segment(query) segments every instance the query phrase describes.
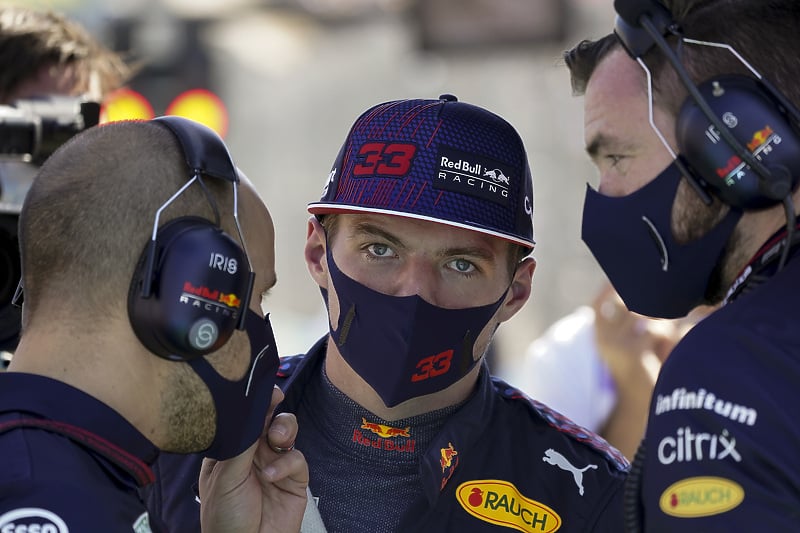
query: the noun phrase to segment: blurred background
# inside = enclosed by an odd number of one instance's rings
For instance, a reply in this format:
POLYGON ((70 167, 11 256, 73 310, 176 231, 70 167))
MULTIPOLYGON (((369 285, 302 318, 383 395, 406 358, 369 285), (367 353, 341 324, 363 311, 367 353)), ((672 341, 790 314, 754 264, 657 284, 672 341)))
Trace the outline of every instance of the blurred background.
POLYGON ((328 329, 321 298, 305 267, 303 258, 308 202, 319 198, 334 158, 353 121, 363 111, 377 102, 401 98, 435 98, 446 92, 463 101, 482 106, 504 117, 517 128, 526 144, 535 184, 536 269, 532 298, 521 312, 499 330, 494 348, 499 363, 520 356, 529 343, 554 321, 595 296, 603 277, 580 238, 580 218, 586 182, 594 182, 594 171, 583 151, 581 100, 571 96, 568 75, 560 54, 581 38, 602 36, 612 28, 614 14, 610 0, 63 0, 15 2, 65 12, 140 67, 129 87, 143 96, 156 115, 172 112, 187 96, 206 98, 205 114, 224 137, 237 164, 256 185, 271 210, 276 230, 278 282, 268 301, 281 354, 302 353, 328 329))

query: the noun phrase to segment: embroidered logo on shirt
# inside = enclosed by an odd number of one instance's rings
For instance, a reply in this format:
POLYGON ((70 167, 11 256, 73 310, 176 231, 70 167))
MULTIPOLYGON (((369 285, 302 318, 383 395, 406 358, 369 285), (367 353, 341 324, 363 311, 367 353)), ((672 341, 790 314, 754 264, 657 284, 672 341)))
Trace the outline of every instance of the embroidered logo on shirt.
POLYGON ((669 486, 662 494, 659 501, 659 506, 664 513, 678 518, 693 518, 711 516, 727 512, 738 506, 744 499, 744 490, 738 483, 724 478, 714 477, 694 477, 681 480, 669 486))
POLYGON ((415 451, 416 441, 410 438, 410 427, 402 428, 395 428, 387 425, 369 422, 362 416, 362 424, 359 428, 355 428, 353 433, 352 442, 366 446, 389 451, 393 451, 403 453, 412 453, 415 451), (375 435, 378 438, 370 438, 369 434, 365 435, 361 430, 362 428, 375 435), (405 439, 391 440, 398 437, 405 437, 405 439))
POLYGON ((456 490, 456 498, 465 511, 478 519, 492 524, 525 532, 536 531, 547 533, 553 533, 561 527, 562 522, 560 517, 554 510, 543 504, 523 496, 515 486, 507 481, 495 480, 473 480, 461 484, 456 490))
POLYGON ((440 487, 442 491, 449 481, 458 465, 459 461, 458 457, 458 453, 450 441, 447 448, 441 448, 440 451, 441 455, 440 462, 442 469, 442 481, 440 487))
POLYGON ((404 437, 410 437, 410 426, 403 428, 395 428, 387 425, 369 422, 364 418, 362 416, 362 422, 361 429, 365 429, 383 438, 404 437))
POLYGON ((68 533, 69 529, 63 519, 51 511, 39 508, 21 508, 9 511, 0 516, 0 531, 19 532, 25 531, 30 532, 35 531, 43 533, 68 533))
POLYGON ((691 390, 682 387, 674 389, 668 396, 659 394, 656 398, 654 412, 656 416, 678 410, 702 410, 714 412, 718 415, 736 422, 750 426, 755 425, 757 418, 757 410, 746 406, 737 404, 719 397, 703 388, 691 390))
POLYGON ((575 482, 578 488, 578 491, 581 496, 584 494, 583 479, 583 474, 586 470, 599 468, 594 464, 589 464, 582 468, 575 467, 562 455, 552 449, 549 449, 544 452, 543 461, 549 464, 556 466, 565 471, 572 473, 575 482))
POLYGON ((440 463, 442 467, 443 472, 452 465, 453 458, 459 454, 454 448, 452 443, 448 443, 448 448, 441 448, 441 456, 440 463))
POLYGON ((659 443, 657 451, 659 462, 664 465, 669 465, 676 461, 684 462, 731 459, 736 462, 741 462, 742 458, 736 447, 736 440, 726 428, 720 434, 700 432, 692 432, 691 427, 686 426, 677 429, 675 436, 664 437, 659 443))

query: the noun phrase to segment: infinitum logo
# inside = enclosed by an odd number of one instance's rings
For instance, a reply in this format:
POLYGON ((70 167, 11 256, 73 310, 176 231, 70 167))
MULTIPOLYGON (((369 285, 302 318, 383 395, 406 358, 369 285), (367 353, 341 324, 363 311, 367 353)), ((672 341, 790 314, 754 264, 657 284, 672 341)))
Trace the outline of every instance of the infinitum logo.
POLYGON ((670 395, 658 395, 656 399, 655 416, 677 410, 704 410, 711 411, 722 417, 750 426, 756 425, 757 413, 755 409, 724 400, 703 388, 691 392, 685 388, 675 388, 670 395))

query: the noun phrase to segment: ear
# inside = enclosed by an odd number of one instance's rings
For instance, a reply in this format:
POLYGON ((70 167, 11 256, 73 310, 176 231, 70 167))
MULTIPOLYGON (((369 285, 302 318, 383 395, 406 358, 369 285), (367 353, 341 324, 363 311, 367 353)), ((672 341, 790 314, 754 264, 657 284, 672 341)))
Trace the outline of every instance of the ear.
POLYGON ((309 218, 307 229, 307 240, 304 250, 304 254, 308 270, 312 277, 321 288, 328 289, 328 281, 326 255, 326 237, 324 229, 315 216, 309 218))
POLYGON ((506 321, 516 314, 524 305, 531 295, 532 279, 536 264, 536 260, 532 257, 527 257, 519 263, 516 270, 505 299, 497 313, 497 319, 500 323, 506 321))

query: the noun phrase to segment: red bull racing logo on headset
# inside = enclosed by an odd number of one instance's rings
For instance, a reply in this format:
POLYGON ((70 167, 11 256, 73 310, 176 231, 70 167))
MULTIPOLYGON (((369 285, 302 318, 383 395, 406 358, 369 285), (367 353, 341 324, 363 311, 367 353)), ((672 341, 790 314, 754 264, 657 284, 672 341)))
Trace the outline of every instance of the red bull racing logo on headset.
MULTIPOLYGON (((781 143, 781 137, 775 133, 769 125, 765 125, 765 127, 753 133, 751 140, 747 143, 746 148, 759 160, 771 153, 775 146, 781 143)), ((745 164, 739 155, 734 154, 728 160, 726 166, 717 168, 716 172, 719 177, 723 179, 726 185, 733 185, 737 179, 741 178, 744 171, 745 164)))
POLYGON ((241 306, 241 298, 232 293, 224 293, 218 289, 214 289, 204 286, 195 286, 190 281, 184 282, 183 290, 180 297, 180 302, 195 307, 201 307, 208 311, 222 313, 228 315, 236 314, 241 306))

